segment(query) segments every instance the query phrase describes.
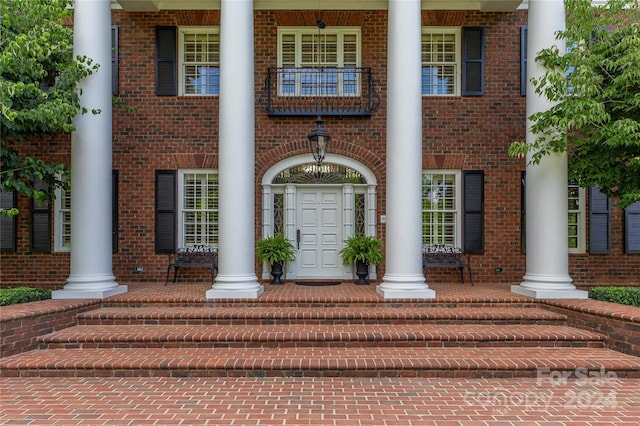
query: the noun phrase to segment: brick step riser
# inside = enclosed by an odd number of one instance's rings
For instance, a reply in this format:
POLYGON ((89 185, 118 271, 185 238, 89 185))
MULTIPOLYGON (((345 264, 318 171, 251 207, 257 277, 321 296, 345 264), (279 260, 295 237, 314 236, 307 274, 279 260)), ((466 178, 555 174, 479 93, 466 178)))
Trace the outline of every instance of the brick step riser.
POLYGON ((461 341, 450 340, 446 341, 340 341, 256 342, 125 342, 83 343, 42 343, 39 348, 43 350, 64 349, 137 349, 189 349, 193 348, 202 349, 274 349, 297 348, 378 348, 382 347, 399 348, 527 348, 550 348, 554 347, 573 348, 603 348, 605 343, 598 341, 516 340, 498 341, 461 341))
POLYGON ((349 319, 284 319, 280 320, 266 319, 201 319, 197 318, 191 319, 138 319, 134 318, 126 319, 92 319, 82 318, 78 320, 78 325, 86 326, 97 325, 109 326, 128 325, 139 325, 158 326, 162 325, 173 326, 260 326, 283 325, 371 325, 452 325, 479 324, 504 325, 566 325, 566 320, 542 319, 491 319, 487 318, 477 319, 470 318, 466 319, 393 319, 384 320, 378 319, 353 320, 349 319))
POLYGON ((375 308, 380 307, 391 308, 462 308, 499 307, 504 308, 508 307, 515 308, 537 308, 541 306, 538 302, 484 301, 455 301, 449 302, 445 301, 423 302, 316 302, 309 301, 291 302, 241 302, 207 301, 179 301, 175 302, 167 301, 152 301, 129 303, 131 302, 122 302, 102 301, 102 307, 109 308, 130 308, 153 307, 164 307, 173 308, 177 307, 192 308, 258 308, 267 306, 277 308, 375 308))
MULTIPOLYGON (((539 378, 539 372, 535 369, 521 369, 517 370, 509 369, 490 370, 482 369, 395 369, 391 370, 379 369, 370 370, 336 369, 275 370, 207 369, 167 369, 63 369, 51 370, 5 369, 0 372, 0 377, 20 377, 24 378, 45 377, 97 377, 102 378, 111 377, 115 378, 128 377, 175 377, 179 378, 224 377, 234 378, 241 377, 252 377, 256 378, 273 377, 319 377, 334 378, 338 377, 379 378, 513 378, 539 378)), ((636 370, 607 369, 607 374, 615 374, 617 378, 640 378, 640 371, 636 370)), ((575 373, 575 368, 554 368, 554 374, 566 373, 569 378, 575 373)))

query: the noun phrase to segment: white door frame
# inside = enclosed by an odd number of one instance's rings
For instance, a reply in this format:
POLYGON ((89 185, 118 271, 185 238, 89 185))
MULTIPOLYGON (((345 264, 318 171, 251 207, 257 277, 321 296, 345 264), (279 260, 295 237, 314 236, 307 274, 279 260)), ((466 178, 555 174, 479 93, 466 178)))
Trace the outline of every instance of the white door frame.
MULTIPOLYGON (((365 207, 366 211, 366 234, 376 236, 377 217, 376 200, 376 188, 377 182, 374 174, 369 169, 359 162, 344 156, 327 154, 324 162, 345 166, 355 170, 363 176, 366 181, 365 207)), ((273 209, 273 193, 272 182, 277 175, 287 169, 299 165, 309 163, 311 159, 309 155, 300 155, 285 159, 273 165, 265 174, 262 180, 263 195, 262 230, 263 237, 272 235, 274 218, 273 209)), ((296 231, 297 227, 296 206, 296 184, 286 184, 284 191, 284 219, 285 235, 296 247, 296 231)), ((354 233, 354 186, 349 184, 342 184, 343 216, 343 239, 354 233)), ((295 278, 296 266, 293 262, 291 265, 287 265, 286 274, 287 278, 295 278)), ((354 275, 351 267, 344 267, 343 277, 338 278, 351 279, 354 275)), ((269 265, 263 263, 262 274, 262 279, 270 279, 269 265)), ((377 279, 374 265, 369 275, 371 279, 377 279)))

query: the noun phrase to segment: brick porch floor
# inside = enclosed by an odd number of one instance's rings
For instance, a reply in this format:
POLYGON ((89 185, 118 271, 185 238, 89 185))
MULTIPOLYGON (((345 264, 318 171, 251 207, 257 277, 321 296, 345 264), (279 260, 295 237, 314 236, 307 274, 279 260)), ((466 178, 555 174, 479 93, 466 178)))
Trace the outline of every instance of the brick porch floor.
MULTIPOLYGON (((187 378, 165 377, 68 377, 0 378, 0 424, 63 425, 175 425, 440 425, 539 425, 574 425, 585 424, 637 425, 640 417, 640 379, 616 377, 605 370, 583 378, 580 370, 570 373, 568 379, 551 370, 540 372, 539 377, 476 379, 465 378, 261 377, 187 378)), ((363 304, 362 315, 366 315, 366 306, 375 306, 384 301, 375 292, 375 286, 342 285, 333 287, 305 287, 288 283, 284 286, 266 286, 265 294, 253 304, 258 308, 263 305, 290 307, 311 302, 318 307, 331 306, 336 308, 355 300, 363 304)), ((109 299, 106 304, 141 306, 140 315, 169 306, 165 311, 182 306, 216 306, 203 298, 208 284, 176 283, 165 287, 158 283, 136 284, 129 284, 129 293, 109 299)), ((507 285, 478 285, 474 287, 449 284, 434 284, 438 297, 433 301, 408 303, 408 310, 424 305, 436 304, 453 312, 460 303, 472 303, 498 315, 501 303, 509 302, 511 306, 528 307, 533 300, 510 293, 507 285)), ((554 301, 554 307, 561 308, 569 307, 591 313, 607 311, 612 317, 629 318, 638 323, 640 309, 587 300, 583 301, 554 301)), ((34 308, 34 304, 2 308, 1 317, 19 316, 34 308)))

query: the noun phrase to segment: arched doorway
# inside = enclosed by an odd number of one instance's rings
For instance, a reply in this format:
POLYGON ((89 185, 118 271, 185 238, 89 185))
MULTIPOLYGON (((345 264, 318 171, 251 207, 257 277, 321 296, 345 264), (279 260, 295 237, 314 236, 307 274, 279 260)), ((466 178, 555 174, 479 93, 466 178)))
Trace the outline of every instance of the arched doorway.
MULTIPOLYGON (((287 265, 286 276, 290 279, 351 279, 353 275, 352 267, 342 265, 339 255, 344 239, 355 233, 376 234, 376 177, 369 169, 357 161, 338 155, 328 155, 320 167, 310 160, 309 154, 281 160, 268 170, 262 181, 263 195, 263 236, 283 233, 295 246, 297 251, 296 260, 287 265)), ((264 265, 262 276, 266 280, 269 275, 268 265, 264 265)), ((371 274, 372 279, 376 278, 374 269, 371 274)))

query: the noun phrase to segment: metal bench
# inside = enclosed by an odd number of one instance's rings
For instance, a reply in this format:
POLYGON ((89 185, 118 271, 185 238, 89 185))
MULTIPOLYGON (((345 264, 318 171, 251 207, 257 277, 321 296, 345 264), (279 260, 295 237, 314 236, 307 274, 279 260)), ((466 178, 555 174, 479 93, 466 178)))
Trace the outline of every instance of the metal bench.
POLYGON ((460 270, 462 284, 464 284, 464 269, 467 268, 471 284, 473 286, 473 281, 471 268, 470 257, 464 254, 461 248, 442 245, 431 245, 423 248, 422 259, 425 278, 429 268, 439 267, 456 268, 460 270))
POLYGON ((178 248, 175 253, 169 254, 168 258, 169 264, 168 263, 165 285, 166 286, 168 282, 171 268, 174 268, 174 273, 173 282, 176 282, 177 274, 180 267, 194 267, 209 268, 211 271, 212 286, 218 267, 218 249, 213 247, 201 245, 195 245, 183 248, 178 248))

